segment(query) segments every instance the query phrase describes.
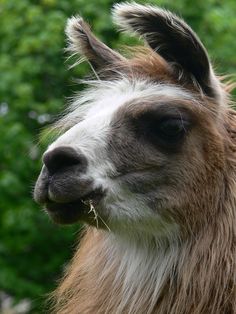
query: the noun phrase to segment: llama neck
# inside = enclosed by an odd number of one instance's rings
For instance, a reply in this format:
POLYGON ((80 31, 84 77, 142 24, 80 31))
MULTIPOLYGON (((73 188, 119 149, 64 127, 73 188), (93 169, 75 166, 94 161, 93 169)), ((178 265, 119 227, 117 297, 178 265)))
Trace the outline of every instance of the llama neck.
POLYGON ((170 247, 160 246, 158 252, 156 249, 156 243, 145 242, 140 247, 140 242, 129 242, 128 239, 121 238, 103 231, 99 231, 93 228, 89 228, 81 243, 80 248, 73 259, 72 264, 65 279, 56 292, 56 298, 60 301, 55 312, 59 314, 73 313, 71 314, 86 313, 140 313, 140 308, 145 313, 153 313, 157 302, 161 297, 169 279, 173 277, 174 267, 177 261, 179 249, 177 244, 170 247), (65 307, 60 305, 66 302, 65 307))
POLYGON ((232 285, 233 271, 230 267, 226 268, 229 258, 233 258, 229 244, 220 243, 213 231, 208 230, 208 234, 202 234, 196 239, 181 245, 176 244, 157 248, 151 245, 145 247, 123 242, 105 232, 90 229, 84 238, 79 251, 75 256, 67 275, 57 292, 56 297, 59 301, 56 313, 60 314, 97 313, 146 313, 177 314, 192 313, 196 314, 205 313, 213 314, 231 313, 229 304, 233 299, 232 285))
POLYGON ((119 286, 120 297, 115 306, 114 304, 115 313, 140 313, 140 308, 145 313, 153 313, 159 299, 161 298, 166 286, 173 277, 174 270, 176 265, 180 249, 177 242, 169 246, 167 243, 156 242, 153 238, 153 241, 144 237, 138 241, 133 241, 128 239, 112 237, 109 241, 110 241, 115 251, 113 251, 114 260, 120 260, 116 267, 114 280, 113 283, 114 291, 116 291, 119 286))

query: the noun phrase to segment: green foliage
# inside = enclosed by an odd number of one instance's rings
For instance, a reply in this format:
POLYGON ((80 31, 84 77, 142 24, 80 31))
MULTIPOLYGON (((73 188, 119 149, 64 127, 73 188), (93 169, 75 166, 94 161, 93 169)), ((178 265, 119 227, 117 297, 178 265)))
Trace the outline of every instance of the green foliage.
MULTIPOLYGON (((30 298, 34 303, 34 313, 40 311, 40 305, 44 294, 52 290, 55 282, 62 270, 64 264, 70 257, 75 236, 75 231, 79 230, 79 226, 62 228, 52 224, 47 217, 32 200, 32 190, 41 166, 40 157, 45 147, 39 147, 38 142, 40 133, 52 120, 56 113, 61 112, 64 107, 65 98, 80 88, 72 81, 72 77, 82 77, 89 70, 85 64, 76 69, 66 72, 65 56, 63 52, 65 45, 64 28, 67 18, 73 14, 81 14, 91 23, 96 34, 105 42, 115 48, 125 43, 132 43, 134 40, 117 33, 111 23, 109 12, 114 1, 108 0, 102 0, 98 2, 82 0, 23 0, 19 1, 11 0, 0 0, 0 17, 1 21, 0 36, 1 43, 0 50, 0 132, 1 136, 0 147, 0 240, 0 289, 10 294, 17 300, 24 298, 30 298)), ((209 51, 214 64, 221 73, 234 73, 236 65, 236 44, 235 37, 236 21, 235 16, 236 4, 234 0, 221 1, 217 0, 201 0, 197 1, 177 0, 153 0, 148 3, 156 4, 174 11, 183 16, 199 35, 202 39, 209 51)))

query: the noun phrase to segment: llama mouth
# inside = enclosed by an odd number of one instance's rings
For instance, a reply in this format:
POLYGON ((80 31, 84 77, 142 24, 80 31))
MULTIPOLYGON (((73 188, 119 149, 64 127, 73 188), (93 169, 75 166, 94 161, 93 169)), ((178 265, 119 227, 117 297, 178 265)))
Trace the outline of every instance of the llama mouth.
POLYGON ((104 195, 100 190, 97 190, 92 192, 81 198, 71 202, 61 203, 56 202, 48 200, 45 204, 45 209, 54 222, 61 224, 71 224, 75 223, 79 221, 84 222, 91 224, 94 224, 94 214, 91 210, 91 206, 94 208, 99 204, 104 195))

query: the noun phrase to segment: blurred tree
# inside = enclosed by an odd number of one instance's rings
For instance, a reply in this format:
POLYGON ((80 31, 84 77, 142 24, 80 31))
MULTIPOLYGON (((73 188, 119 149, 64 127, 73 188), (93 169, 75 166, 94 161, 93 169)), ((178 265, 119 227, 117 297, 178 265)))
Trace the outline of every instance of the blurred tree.
MULTIPOLYGON (((93 1, 79 0, 23 0, 19 1, 9 0, 0 0, 0 17, 1 21, 0 36, 1 43, 0 50, 0 132, 1 136, 0 147, 0 267, 0 289, 10 294, 17 300, 28 298, 33 300, 32 313, 39 312, 44 294, 52 290, 56 279, 61 272, 64 264, 70 257, 72 244, 79 226, 60 228, 52 224, 47 217, 32 201, 32 188, 40 168, 40 157, 44 147, 38 147, 38 136, 43 128, 51 122, 55 114, 63 109, 66 97, 72 94, 79 86, 72 82, 71 77, 83 77, 88 70, 88 66, 84 65, 70 71, 66 71, 65 58, 63 51, 65 44, 64 29, 67 17, 80 13, 91 23, 96 34, 105 42, 114 48, 118 48, 122 44, 136 41, 114 31, 109 14, 112 3, 121 1, 101 0, 97 3, 93 1)), ((223 74, 236 72, 236 44, 235 37, 236 21, 235 16, 236 4, 234 0, 221 1, 217 0, 201 0, 197 1, 189 0, 150 0, 149 3, 158 5, 174 11, 183 17, 199 35, 210 52, 211 58, 218 71, 223 74)))

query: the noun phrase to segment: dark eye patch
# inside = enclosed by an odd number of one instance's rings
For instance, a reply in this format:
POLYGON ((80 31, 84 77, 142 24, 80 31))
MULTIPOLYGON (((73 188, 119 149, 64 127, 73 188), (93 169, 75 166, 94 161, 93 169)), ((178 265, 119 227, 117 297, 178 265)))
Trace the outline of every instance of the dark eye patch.
POLYGON ((187 132, 189 126, 189 122, 181 118, 173 117, 165 117, 164 119, 160 120, 156 120, 152 117, 147 121, 146 122, 146 132, 150 135, 160 137, 161 139, 171 143, 181 139, 187 132))
POLYGON ((164 149, 165 150, 174 152, 179 150, 192 125, 192 120, 190 116, 186 111, 186 109, 172 108, 162 106, 158 108, 150 108, 139 112, 139 114, 131 118, 134 129, 139 139, 149 140, 152 144, 164 149))

